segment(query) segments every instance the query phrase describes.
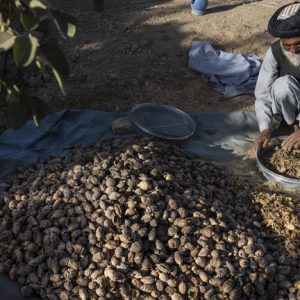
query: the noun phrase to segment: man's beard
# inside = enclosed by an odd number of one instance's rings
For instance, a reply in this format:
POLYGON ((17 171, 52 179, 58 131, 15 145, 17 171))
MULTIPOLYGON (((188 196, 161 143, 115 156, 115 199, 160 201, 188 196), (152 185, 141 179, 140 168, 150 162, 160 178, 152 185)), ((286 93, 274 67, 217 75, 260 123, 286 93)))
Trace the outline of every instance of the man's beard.
POLYGON ((287 50, 283 47, 283 46, 281 42, 281 47, 283 52, 285 56, 294 67, 299 67, 300 65, 300 54, 295 53, 297 54, 291 52, 287 50))

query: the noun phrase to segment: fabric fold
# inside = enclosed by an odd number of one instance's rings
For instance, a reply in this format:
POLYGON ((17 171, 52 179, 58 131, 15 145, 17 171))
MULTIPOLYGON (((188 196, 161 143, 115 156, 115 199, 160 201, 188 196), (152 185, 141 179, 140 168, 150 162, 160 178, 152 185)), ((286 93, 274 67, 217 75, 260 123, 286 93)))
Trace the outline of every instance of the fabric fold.
POLYGON ((189 68, 200 73, 208 80, 212 82, 216 91, 223 94, 227 98, 234 97, 243 94, 253 94, 260 69, 262 61, 257 55, 253 54, 246 56, 239 54, 230 53, 214 49, 211 44, 205 41, 194 41, 189 52, 189 59, 188 64, 189 68))

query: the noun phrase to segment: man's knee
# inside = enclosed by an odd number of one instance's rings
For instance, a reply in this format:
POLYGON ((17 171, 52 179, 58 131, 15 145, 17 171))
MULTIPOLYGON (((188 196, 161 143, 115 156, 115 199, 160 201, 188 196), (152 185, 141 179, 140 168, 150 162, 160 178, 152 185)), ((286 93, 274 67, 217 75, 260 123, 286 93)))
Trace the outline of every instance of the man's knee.
POLYGON ((276 79, 271 88, 271 94, 272 98, 278 100, 276 101, 280 101, 286 99, 286 98, 291 96, 291 92, 293 94, 298 94, 300 90, 300 86, 298 82, 293 76, 289 75, 285 75, 276 79))

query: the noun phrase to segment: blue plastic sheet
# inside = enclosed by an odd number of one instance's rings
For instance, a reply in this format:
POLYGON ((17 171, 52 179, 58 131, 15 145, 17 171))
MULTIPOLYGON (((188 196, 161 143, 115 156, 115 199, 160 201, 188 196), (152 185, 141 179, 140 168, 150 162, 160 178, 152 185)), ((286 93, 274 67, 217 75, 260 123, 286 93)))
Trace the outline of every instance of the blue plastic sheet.
MULTIPOLYGON (((36 128, 32 121, 27 122, 22 128, 14 131, 10 129, 4 132, 0 137, 0 179, 15 172, 17 166, 39 161, 39 159, 51 156, 63 155, 67 153, 66 145, 75 144, 84 147, 95 143, 103 139, 114 137, 110 127, 113 120, 123 115, 110 112, 87 110, 65 110, 60 112, 50 115, 41 122, 40 128, 36 128)), ((210 113, 204 112, 194 112, 190 114, 195 120, 198 127, 194 136, 183 144, 186 150, 207 160, 220 161, 226 161, 234 159, 241 159, 258 133, 255 116, 253 112, 210 113)))

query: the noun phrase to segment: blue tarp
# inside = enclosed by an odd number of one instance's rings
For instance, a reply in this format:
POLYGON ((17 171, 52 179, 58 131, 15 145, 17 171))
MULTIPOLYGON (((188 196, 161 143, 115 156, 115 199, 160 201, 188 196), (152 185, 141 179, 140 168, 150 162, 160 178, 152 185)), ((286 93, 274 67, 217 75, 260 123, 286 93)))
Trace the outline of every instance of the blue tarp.
MULTIPOLYGON (((110 112, 87 110, 73 110, 65 110, 48 116, 41 123, 40 128, 36 128, 32 121, 27 122, 22 128, 14 131, 10 129, 4 132, 0 137, 0 179, 9 174, 13 173, 18 165, 35 162, 42 158, 60 155, 67 153, 66 145, 74 144, 83 146, 87 146, 106 138, 114 137, 110 127, 113 120, 125 115, 110 112)), ((197 128, 195 135, 183 144, 186 150, 207 160, 220 161, 226 161, 236 159, 241 159, 258 133, 255 116, 254 112, 211 113, 207 112, 194 112, 189 114, 196 120, 197 128)))

